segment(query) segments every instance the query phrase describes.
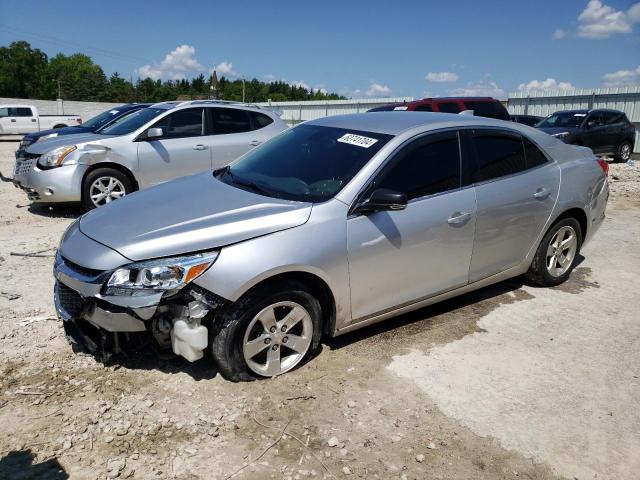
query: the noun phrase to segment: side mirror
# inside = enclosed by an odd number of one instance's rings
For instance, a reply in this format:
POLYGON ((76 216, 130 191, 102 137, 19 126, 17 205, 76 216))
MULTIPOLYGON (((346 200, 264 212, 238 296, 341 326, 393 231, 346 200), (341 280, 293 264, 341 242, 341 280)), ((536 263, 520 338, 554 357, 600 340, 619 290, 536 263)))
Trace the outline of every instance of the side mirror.
POLYGON ((356 206, 354 210, 357 213, 361 213, 365 214, 372 213, 379 211, 394 211, 406 209, 407 204, 407 199, 406 194, 388 189, 377 189, 372 192, 369 197, 356 206))
POLYGON ((158 127, 154 127, 156 128, 151 128, 147 130, 145 138, 146 140, 150 140, 159 138, 163 136, 163 129, 158 127))

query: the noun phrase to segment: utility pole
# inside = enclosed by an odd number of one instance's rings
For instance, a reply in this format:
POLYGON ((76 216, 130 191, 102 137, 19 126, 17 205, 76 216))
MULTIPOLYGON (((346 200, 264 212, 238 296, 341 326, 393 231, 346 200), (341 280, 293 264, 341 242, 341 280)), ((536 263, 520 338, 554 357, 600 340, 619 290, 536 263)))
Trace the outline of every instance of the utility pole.
POLYGON ((58 94, 57 98, 62 98, 61 95, 61 84, 60 79, 57 80, 58 90, 58 94))
POLYGON ((246 101, 246 93, 245 84, 245 80, 246 79, 242 78, 242 102, 245 103, 246 101))

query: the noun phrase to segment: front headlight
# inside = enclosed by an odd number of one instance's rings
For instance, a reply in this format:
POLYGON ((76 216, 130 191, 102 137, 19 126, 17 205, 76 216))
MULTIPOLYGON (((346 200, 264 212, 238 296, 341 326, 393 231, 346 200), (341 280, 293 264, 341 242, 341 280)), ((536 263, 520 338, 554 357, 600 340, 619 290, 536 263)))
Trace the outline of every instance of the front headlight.
POLYGON ((66 157, 78 148, 74 145, 72 146, 63 146, 50 151, 46 153, 39 157, 38 162, 38 166, 44 169, 47 169, 61 166, 66 157))
POLYGON ((219 251, 185 256, 161 259, 129 264, 114 271, 107 282, 104 291, 105 296, 141 296, 167 292, 174 293, 204 273, 215 261, 219 251))

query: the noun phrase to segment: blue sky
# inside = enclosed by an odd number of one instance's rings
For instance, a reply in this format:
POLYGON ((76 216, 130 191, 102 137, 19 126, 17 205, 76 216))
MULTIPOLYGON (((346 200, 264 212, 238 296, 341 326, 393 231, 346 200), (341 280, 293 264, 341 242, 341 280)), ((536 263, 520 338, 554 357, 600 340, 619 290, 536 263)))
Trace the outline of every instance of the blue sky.
POLYGON ((518 89, 592 87, 640 84, 640 2, 619 0, 545 1, 399 1, 395 2, 328 0, 313 3, 296 1, 257 2, 184 0, 174 1, 43 2, 0 0, 0 45, 23 39, 49 54, 82 52, 91 56, 109 74, 115 71, 134 79, 142 74, 162 78, 191 77, 215 67, 224 75, 265 80, 278 79, 341 93, 349 97, 392 96, 492 95, 501 98, 518 89))

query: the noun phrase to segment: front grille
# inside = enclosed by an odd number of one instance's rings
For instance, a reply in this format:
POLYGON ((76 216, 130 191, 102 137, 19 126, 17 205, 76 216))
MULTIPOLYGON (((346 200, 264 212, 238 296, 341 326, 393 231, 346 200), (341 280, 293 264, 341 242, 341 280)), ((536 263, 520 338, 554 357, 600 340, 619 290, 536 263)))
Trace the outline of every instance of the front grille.
POLYGON ((103 270, 90 269, 77 264, 71 261, 64 257, 62 257, 64 264, 71 270, 75 272, 84 277, 89 277, 93 278, 97 277, 103 273, 103 270))
POLYGON ((59 304, 72 318, 79 318, 83 312, 85 305, 85 300, 82 296, 72 289, 63 284, 58 282, 57 284, 55 293, 59 304))
POLYGON ((27 159, 23 160, 20 160, 16 161, 15 171, 14 174, 17 175, 26 174, 32 169, 36 162, 36 159, 27 159))

